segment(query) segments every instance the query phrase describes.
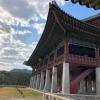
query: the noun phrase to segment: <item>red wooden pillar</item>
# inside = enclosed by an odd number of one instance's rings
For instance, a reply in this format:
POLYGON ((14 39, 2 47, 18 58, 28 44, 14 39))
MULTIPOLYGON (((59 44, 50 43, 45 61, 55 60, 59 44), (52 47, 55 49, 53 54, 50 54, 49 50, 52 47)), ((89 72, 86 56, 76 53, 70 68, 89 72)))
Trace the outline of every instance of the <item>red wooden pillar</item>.
POLYGON ((100 61, 99 63, 100 59, 99 50, 99 48, 96 48, 95 53, 95 54, 97 61, 98 66, 100 66, 100 61))
POLYGON ((64 59, 66 62, 67 58, 67 57, 69 53, 68 40, 66 38, 64 41, 64 59))

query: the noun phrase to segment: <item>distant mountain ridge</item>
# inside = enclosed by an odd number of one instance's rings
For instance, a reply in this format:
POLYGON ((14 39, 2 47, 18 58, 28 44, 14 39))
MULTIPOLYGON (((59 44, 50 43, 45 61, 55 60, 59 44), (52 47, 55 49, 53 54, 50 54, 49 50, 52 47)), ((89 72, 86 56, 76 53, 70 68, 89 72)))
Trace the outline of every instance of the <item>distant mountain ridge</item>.
POLYGON ((14 69, 10 71, 0 71, 0 85, 22 85, 29 86, 30 76, 31 78, 32 72, 31 70, 23 69, 14 69))
POLYGON ((23 69, 14 69, 9 72, 19 72, 31 74, 32 71, 31 70, 23 69))

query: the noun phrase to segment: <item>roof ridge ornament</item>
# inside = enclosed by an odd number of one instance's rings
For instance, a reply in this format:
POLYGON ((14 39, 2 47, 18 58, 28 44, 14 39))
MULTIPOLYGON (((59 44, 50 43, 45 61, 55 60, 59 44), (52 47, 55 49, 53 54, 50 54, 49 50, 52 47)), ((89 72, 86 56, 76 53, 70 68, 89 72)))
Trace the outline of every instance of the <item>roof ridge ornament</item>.
POLYGON ((55 5, 53 6, 59 7, 56 1, 54 0, 53 1, 49 3, 49 6, 55 5))

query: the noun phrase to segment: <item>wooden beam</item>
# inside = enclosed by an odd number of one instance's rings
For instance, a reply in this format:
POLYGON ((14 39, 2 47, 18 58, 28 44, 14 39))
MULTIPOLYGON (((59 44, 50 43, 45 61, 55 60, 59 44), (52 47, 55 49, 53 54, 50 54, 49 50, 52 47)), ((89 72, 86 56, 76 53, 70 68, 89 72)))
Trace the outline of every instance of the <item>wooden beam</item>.
POLYGON ((89 3, 89 7, 94 7, 99 4, 100 6, 100 0, 94 0, 96 1, 91 1, 93 2, 89 3))
POLYGON ((100 9, 100 1, 99 4, 95 6, 95 9, 100 9))
POLYGON ((66 31, 62 25, 61 24, 55 12, 53 10, 52 12, 58 24, 64 32, 65 34, 66 31))
POLYGON ((89 3, 90 2, 92 1, 90 0, 81 0, 81 4, 84 5, 89 3))
POLYGON ((81 0, 72 0, 73 3, 76 3, 80 1, 81 0))

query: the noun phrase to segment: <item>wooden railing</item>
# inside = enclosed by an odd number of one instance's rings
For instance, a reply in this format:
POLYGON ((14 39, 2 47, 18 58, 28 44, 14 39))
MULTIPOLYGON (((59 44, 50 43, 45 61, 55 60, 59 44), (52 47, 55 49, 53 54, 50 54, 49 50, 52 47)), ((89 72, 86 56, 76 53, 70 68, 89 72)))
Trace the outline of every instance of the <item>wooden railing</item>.
MULTIPOLYGON (((95 58, 84 56, 82 56, 69 54, 67 55, 66 56, 66 61, 70 63, 74 63, 82 65, 90 66, 94 67, 99 66, 100 65, 97 59, 95 58), (99 64, 99 65, 98 65, 98 64, 99 64)), ((62 56, 57 57, 53 60, 48 62, 47 64, 43 65, 41 66, 43 67, 39 67, 37 71, 36 71, 33 73, 41 72, 41 70, 45 70, 48 66, 50 69, 50 67, 58 65, 62 63, 63 63, 64 59, 64 55, 60 55, 62 56)))
POLYGON ((100 100, 100 96, 92 95, 87 95, 73 94, 66 95, 60 94, 56 94, 48 93, 44 93, 43 95, 43 99, 41 100, 100 100))
POLYGON ((42 100, 69 100, 69 98, 68 98, 54 94, 48 93, 44 93, 43 96, 42 100))
POLYGON ((88 65, 97 66, 97 59, 95 58, 85 56, 71 55, 72 54, 66 56, 67 61, 80 64, 83 65, 81 64, 86 65, 84 64, 88 65))
POLYGON ((41 72, 41 70, 45 70, 48 66, 48 68, 52 67, 56 65, 58 65, 62 63, 64 59, 64 55, 62 55, 60 56, 55 58, 55 59, 56 60, 50 61, 46 64, 42 65, 42 67, 40 67, 36 70, 38 71, 34 71, 34 74, 38 72, 41 72))

